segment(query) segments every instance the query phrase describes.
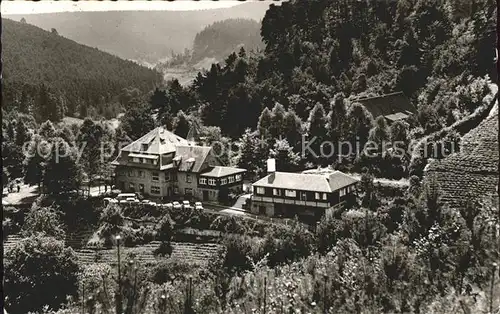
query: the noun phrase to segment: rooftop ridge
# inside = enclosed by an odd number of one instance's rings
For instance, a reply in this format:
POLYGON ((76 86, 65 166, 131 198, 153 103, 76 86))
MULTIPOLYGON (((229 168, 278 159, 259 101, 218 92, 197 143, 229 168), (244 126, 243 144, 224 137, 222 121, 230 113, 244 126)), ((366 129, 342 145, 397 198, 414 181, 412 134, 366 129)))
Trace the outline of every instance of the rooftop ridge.
POLYGON ((355 101, 368 100, 380 98, 391 96, 400 95, 407 96, 401 91, 397 92, 395 92, 381 95, 368 97, 356 99, 355 101))

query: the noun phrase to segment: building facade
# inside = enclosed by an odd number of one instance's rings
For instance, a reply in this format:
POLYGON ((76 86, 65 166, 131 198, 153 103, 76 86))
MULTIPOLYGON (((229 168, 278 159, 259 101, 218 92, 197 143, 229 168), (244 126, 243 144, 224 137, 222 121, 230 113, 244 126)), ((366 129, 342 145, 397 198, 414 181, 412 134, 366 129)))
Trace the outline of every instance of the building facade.
POLYGON ((219 159, 214 154, 211 147, 196 145, 168 131, 162 127, 158 127, 122 149, 117 157, 112 163, 115 167, 115 183, 118 189, 124 192, 138 192, 144 195, 165 200, 186 199, 195 199, 209 201, 218 201, 220 193, 241 193, 243 189, 243 175, 246 171, 245 169, 223 166, 219 159))
POLYGON ((326 209, 342 204, 349 197, 353 195, 358 180, 338 171, 328 175, 305 174, 281 172, 274 172, 259 180, 253 184, 253 193, 251 197, 251 211, 255 214, 261 214, 269 216, 291 217, 298 216, 308 216, 317 219, 323 215, 326 209))

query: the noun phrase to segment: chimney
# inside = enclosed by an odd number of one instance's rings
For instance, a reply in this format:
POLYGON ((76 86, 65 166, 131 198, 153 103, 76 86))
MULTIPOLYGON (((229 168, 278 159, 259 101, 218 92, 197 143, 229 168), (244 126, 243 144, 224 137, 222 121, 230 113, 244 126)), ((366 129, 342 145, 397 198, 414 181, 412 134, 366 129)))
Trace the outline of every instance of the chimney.
POLYGON ((268 183, 272 184, 274 182, 275 178, 276 167, 275 164, 275 159, 273 158, 271 158, 267 160, 267 173, 269 174, 268 179, 268 183))

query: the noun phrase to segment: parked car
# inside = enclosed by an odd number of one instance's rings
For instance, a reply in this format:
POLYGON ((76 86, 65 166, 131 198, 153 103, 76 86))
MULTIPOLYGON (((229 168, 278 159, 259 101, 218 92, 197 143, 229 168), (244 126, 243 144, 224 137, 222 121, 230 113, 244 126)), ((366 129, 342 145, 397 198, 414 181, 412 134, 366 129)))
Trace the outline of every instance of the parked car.
POLYGON ((135 199, 136 198, 136 194, 134 193, 122 193, 117 195, 116 199, 120 201, 123 200, 127 200, 125 199, 131 198, 135 199))
POLYGON ((183 208, 191 208, 191 205, 189 201, 185 200, 184 200, 182 204, 183 208))
POLYGON ((203 207, 201 202, 196 202, 195 205, 195 209, 198 210, 203 210, 203 207))
POLYGON ((178 209, 182 208, 182 206, 179 202, 175 201, 173 203, 173 207, 174 209, 178 209))
POLYGON ((171 203, 165 203, 167 204, 163 204, 165 208, 170 209, 174 208, 173 207, 173 204, 171 203))
POLYGON ((132 202, 136 200, 136 198, 134 197, 129 197, 125 199, 127 200, 125 201, 132 202))
POLYGON ((141 203, 145 204, 149 204, 150 202, 151 201, 146 199, 141 201, 143 202, 141 203))

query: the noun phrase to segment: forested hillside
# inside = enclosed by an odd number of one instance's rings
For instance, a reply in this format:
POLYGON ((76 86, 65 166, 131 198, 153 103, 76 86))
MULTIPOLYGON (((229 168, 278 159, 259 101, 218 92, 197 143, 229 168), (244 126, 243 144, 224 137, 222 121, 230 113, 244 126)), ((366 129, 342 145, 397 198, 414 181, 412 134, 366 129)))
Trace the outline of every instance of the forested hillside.
MULTIPOLYGON (((188 112, 208 126, 220 126, 223 135, 238 139, 243 135, 246 128, 261 135, 269 134, 270 149, 274 145, 273 136, 304 131, 307 136, 338 141, 351 141, 354 147, 357 137, 362 147, 370 135, 391 138, 389 126, 373 117, 356 99, 402 91, 417 109, 417 114, 405 126, 398 123, 394 126, 394 138, 402 138, 409 143, 466 117, 483 105, 481 100, 489 92, 488 79, 494 76, 496 8, 492 0, 462 1, 415 1, 337 2, 296 0, 276 6, 271 5, 262 22, 261 34, 266 47, 264 53, 250 54, 242 50, 229 56, 221 64, 213 64, 209 70, 198 74, 191 87, 176 91, 178 84, 169 84, 165 98, 155 100, 153 106, 163 121, 173 119, 179 110, 188 112), (191 101, 181 101, 174 95, 179 95, 191 101)), ((410 172, 407 161, 400 160, 398 174, 406 175, 410 172)), ((347 163, 363 167, 363 160, 358 158, 347 163)), ((296 141, 297 133, 286 137, 288 141, 296 141)), ((289 143, 296 150, 300 148, 296 143, 289 143)), ((331 159, 322 162, 332 163, 331 159)))
POLYGON ((166 64, 172 66, 176 64, 194 64, 206 58, 212 58, 219 61, 223 60, 230 54, 242 48, 248 51, 264 49, 260 34, 260 23, 249 19, 226 19, 228 20, 218 21, 206 27, 200 32, 196 34, 193 44, 193 49, 176 55, 166 64))
POLYGON ((161 74, 130 61, 126 61, 94 48, 85 46, 60 36, 55 29, 49 32, 28 24, 7 19, 2 19, 2 49, 4 96, 4 110, 18 110, 25 113, 30 113, 39 121, 51 120, 58 121, 65 115, 74 116, 86 116, 92 110, 112 117, 117 114, 109 110, 115 110, 119 102, 118 97, 122 93, 123 89, 133 87, 145 93, 162 83, 161 74))
POLYGON ((116 55, 122 58, 143 61, 153 64, 173 53, 180 53, 191 48, 195 35, 205 27, 215 22, 231 18, 237 18, 252 19, 258 21, 262 19, 269 5, 269 2, 252 1, 227 8, 204 10, 180 11, 119 11, 97 12, 71 12, 6 16, 17 21, 24 17, 28 23, 38 26, 46 30, 56 28, 61 35, 81 43, 116 55))

